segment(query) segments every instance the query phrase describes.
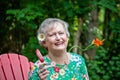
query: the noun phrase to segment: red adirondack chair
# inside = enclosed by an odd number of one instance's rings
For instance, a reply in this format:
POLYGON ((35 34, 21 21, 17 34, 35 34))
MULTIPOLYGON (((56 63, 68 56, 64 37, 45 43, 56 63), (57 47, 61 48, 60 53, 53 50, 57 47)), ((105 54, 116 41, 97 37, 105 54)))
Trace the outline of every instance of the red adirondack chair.
POLYGON ((23 56, 24 55, 20 55, 13 53, 8 53, 10 54, 6 53, 1 55, 0 56, 0 80, 28 80, 28 71, 29 73, 31 66, 32 68, 33 63, 28 61, 27 57, 23 56))

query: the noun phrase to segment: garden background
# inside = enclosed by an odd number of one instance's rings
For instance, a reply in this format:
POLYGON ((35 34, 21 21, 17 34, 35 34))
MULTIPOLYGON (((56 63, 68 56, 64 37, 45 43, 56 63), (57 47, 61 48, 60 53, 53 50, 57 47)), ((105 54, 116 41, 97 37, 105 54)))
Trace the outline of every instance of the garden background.
POLYGON ((89 45, 92 41, 93 39, 97 38, 104 41, 103 45, 96 47, 90 48, 86 51, 82 51, 77 47, 74 48, 70 51, 77 53, 81 55, 86 59, 86 63, 88 70, 90 80, 119 80, 120 78, 120 25, 120 0, 1 0, 0 3, 0 46, 1 44, 0 50, 0 54, 11 52, 24 55, 28 57, 29 60, 35 62, 37 59, 35 52, 36 49, 40 49, 41 52, 44 56, 47 52, 44 48, 40 46, 36 37, 36 33, 39 26, 41 22, 45 19, 49 17, 54 17, 62 19, 69 23, 70 38, 69 41, 68 50, 73 46, 78 46, 82 48, 84 48, 89 45))

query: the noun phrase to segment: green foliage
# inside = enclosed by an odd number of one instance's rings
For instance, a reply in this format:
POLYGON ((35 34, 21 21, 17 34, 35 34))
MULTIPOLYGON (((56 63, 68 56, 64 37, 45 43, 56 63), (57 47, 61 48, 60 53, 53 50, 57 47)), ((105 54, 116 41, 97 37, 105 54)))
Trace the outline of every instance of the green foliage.
POLYGON ((108 50, 102 47, 100 48, 102 49, 97 50, 97 54, 94 58, 94 60, 87 60, 88 72, 89 72, 90 80, 112 80, 110 79, 114 80, 118 80, 120 77, 120 71, 119 73, 120 69, 120 64, 119 66, 120 60, 120 54, 117 55, 119 56, 111 56, 113 57, 109 56, 112 55, 107 51, 108 50))
MULTIPOLYGON (((14 15, 15 19, 16 17, 19 22, 19 20, 23 20, 30 21, 42 16, 43 16, 42 9, 40 9, 35 6, 31 6, 33 5, 29 6, 25 7, 27 8, 19 9, 13 9, 7 10, 6 14, 9 14, 14 15)), ((11 19, 9 15, 7 18, 7 19, 11 19)))
POLYGON ((119 66, 120 62, 120 50, 119 52, 120 45, 119 47, 120 43, 120 22, 119 18, 115 18, 115 20, 111 20, 109 23, 109 31, 111 31, 109 34, 108 32, 109 36, 107 36, 107 38, 104 43, 104 47, 100 47, 97 51, 97 53, 93 60, 87 60, 87 64, 90 77, 91 75, 90 80, 119 80, 120 78, 120 64, 119 66))
POLYGON ((120 22, 120 17, 115 21, 111 21, 109 25, 110 25, 110 29, 111 29, 113 33, 111 34, 117 35, 118 34, 119 36, 120 32, 120 24, 119 26, 120 22))
POLYGON ((114 0, 101 0, 98 2, 98 6, 99 4, 100 6, 108 9, 114 11, 112 12, 117 12, 116 5, 116 4, 114 0))

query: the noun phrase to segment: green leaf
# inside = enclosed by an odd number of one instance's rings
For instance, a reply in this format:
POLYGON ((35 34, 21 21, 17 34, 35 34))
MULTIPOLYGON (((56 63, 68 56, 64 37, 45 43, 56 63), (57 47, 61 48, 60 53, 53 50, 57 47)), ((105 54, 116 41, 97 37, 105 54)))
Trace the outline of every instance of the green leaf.
POLYGON ((15 15, 19 13, 20 10, 18 9, 9 9, 11 10, 7 10, 6 13, 7 14, 11 14, 15 15))
POLYGON ((103 7, 107 8, 112 11, 115 12, 117 12, 116 4, 114 0, 102 0, 98 2, 99 5, 103 7))

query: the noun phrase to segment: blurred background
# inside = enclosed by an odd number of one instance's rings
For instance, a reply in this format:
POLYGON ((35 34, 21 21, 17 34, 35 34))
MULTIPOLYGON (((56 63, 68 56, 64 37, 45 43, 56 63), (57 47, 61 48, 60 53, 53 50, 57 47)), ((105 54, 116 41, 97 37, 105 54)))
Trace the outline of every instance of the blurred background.
POLYGON ((84 52, 82 51, 78 48, 77 47, 72 49, 71 52, 73 52, 77 53, 81 55, 85 58, 90 80, 119 80, 120 78, 120 25, 120 0, 1 0, 0 3, 0 46, 1 44, 0 50, 0 54, 8 53, 12 52, 13 53, 20 54, 26 56, 30 61, 35 62, 37 59, 35 52, 36 49, 40 49, 41 52, 44 56, 47 52, 44 48, 40 46, 36 37, 37 30, 39 26, 43 20, 49 17, 54 17, 62 19, 67 22, 69 23, 70 38, 69 41, 68 50, 73 46, 77 45, 78 46, 82 48, 84 48, 91 43, 93 39, 97 38, 101 40, 105 40, 102 46, 98 47, 91 48, 84 52))

